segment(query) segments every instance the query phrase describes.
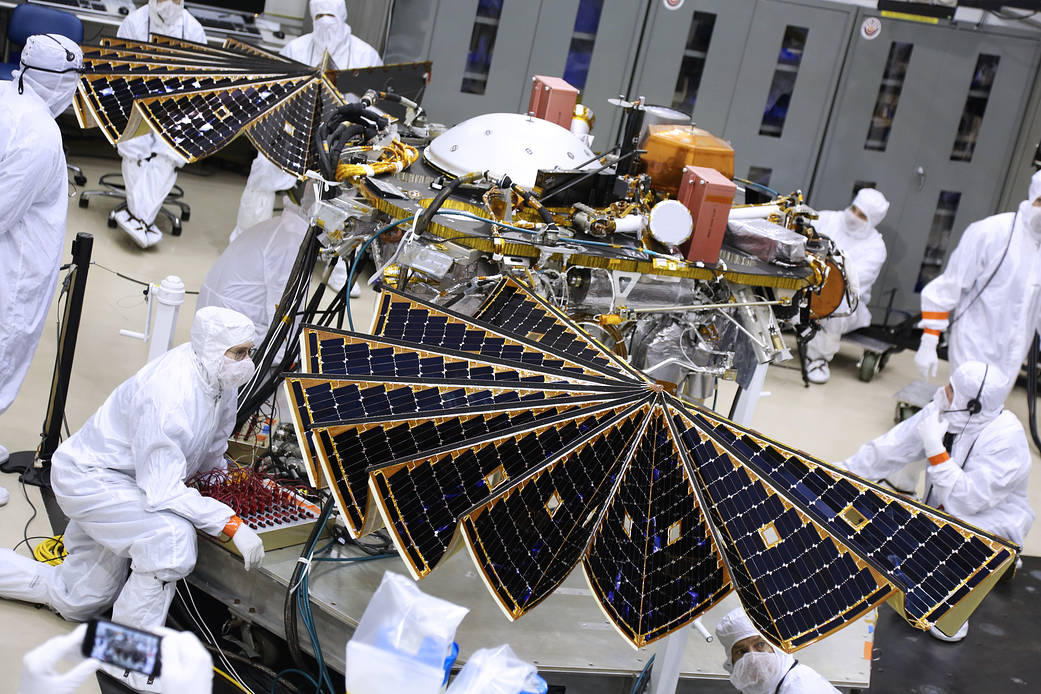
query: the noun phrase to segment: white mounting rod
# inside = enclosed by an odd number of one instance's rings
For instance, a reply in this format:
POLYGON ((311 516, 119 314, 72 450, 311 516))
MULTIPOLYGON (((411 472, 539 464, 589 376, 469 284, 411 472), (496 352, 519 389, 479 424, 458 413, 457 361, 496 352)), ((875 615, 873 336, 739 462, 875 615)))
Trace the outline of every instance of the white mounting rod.
POLYGON ((707 643, 711 643, 714 638, 713 636, 702 623, 702 619, 700 618, 695 619, 693 623, 694 628, 701 634, 707 643))
POLYGON ((166 277, 158 286, 153 289, 157 306, 155 313, 155 320, 152 326, 148 358, 148 362, 163 354, 171 348, 175 334, 179 311, 185 297, 185 286, 179 277, 171 275, 166 277))
POLYGON ((147 295, 147 311, 144 332, 138 332, 125 329, 120 329, 120 335, 147 342, 150 338, 152 317, 154 304, 154 297, 158 286, 150 283, 147 295))
POLYGON ((180 306, 184 303, 185 289, 180 277, 170 275, 159 284, 149 284, 145 330, 143 333, 124 329, 119 330, 121 335, 149 343, 148 361, 168 351, 172 345, 180 306))

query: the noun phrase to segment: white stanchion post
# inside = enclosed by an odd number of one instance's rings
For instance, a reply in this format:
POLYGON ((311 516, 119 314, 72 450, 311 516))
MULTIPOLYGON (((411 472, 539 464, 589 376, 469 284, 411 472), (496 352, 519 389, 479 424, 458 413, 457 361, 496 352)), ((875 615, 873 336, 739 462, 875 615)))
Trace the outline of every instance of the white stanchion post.
POLYGON ((158 286, 152 286, 155 293, 156 308, 154 321, 151 332, 148 357, 148 362, 163 354, 171 348, 175 334, 179 310, 185 299, 185 286, 179 277, 170 275, 166 277, 158 286))
POLYGON ((734 411, 733 421, 742 426, 749 427, 757 404, 762 395, 762 389, 764 385, 769 363, 759 363, 753 373, 749 387, 741 391, 737 406, 734 411))
MULTIPOLYGON (((663 645, 659 650, 652 671, 649 691, 653 694, 676 694, 683 657, 689 635, 690 629, 681 629, 663 639, 663 645)), ((750 424, 756 405, 761 396, 769 364, 761 363, 756 366, 749 387, 741 392, 733 420, 736 423, 746 427, 750 424)), ((700 626, 699 631, 704 635, 709 634, 704 627, 700 626)))

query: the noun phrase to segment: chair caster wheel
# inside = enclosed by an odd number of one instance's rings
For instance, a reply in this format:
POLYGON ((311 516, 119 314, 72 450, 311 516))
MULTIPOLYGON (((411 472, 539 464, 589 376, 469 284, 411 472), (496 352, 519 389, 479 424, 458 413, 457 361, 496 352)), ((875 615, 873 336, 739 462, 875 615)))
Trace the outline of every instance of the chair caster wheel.
POLYGON ((880 371, 881 362, 879 353, 869 352, 865 352, 859 365, 859 379, 863 382, 871 382, 876 374, 880 371))
POLYGON ((86 176, 82 175, 74 175, 74 183, 79 186, 86 185, 88 180, 86 176))
POLYGON ((114 217, 109 217, 107 220, 107 225, 108 227, 113 229, 117 228, 117 223, 114 217))
POLYGON ((78 207, 86 209, 89 205, 89 199, 81 196, 78 200, 78 207))
POLYGON ((190 216, 191 216, 189 211, 184 211, 181 215, 181 221, 183 222, 187 222, 190 220, 190 216))

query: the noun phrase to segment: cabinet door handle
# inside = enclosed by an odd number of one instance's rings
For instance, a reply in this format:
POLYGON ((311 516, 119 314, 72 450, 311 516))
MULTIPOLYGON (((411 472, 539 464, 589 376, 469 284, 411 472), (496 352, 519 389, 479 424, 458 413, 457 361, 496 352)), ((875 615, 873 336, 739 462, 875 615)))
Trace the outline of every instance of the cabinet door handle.
POLYGON ((927 179, 927 173, 923 166, 919 165, 916 169, 916 173, 918 177, 919 190, 923 189, 927 179))

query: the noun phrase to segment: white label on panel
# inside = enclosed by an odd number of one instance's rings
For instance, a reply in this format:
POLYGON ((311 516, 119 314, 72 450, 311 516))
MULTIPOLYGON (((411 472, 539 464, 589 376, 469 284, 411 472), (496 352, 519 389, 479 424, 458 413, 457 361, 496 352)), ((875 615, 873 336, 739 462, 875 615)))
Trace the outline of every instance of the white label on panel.
POLYGON ((880 19, 876 17, 869 17, 864 20, 861 26, 860 32, 862 37, 867 40, 873 40, 879 37, 882 31, 882 24, 880 19))

